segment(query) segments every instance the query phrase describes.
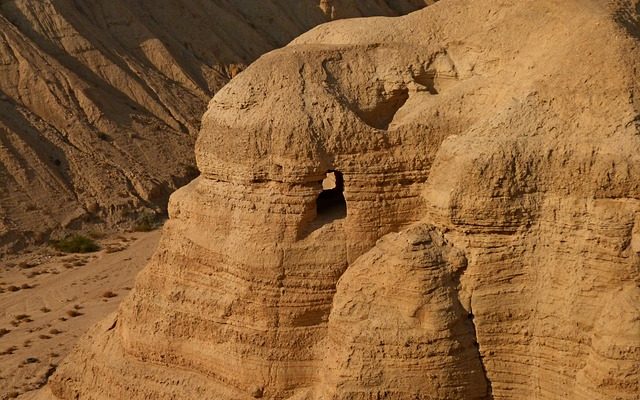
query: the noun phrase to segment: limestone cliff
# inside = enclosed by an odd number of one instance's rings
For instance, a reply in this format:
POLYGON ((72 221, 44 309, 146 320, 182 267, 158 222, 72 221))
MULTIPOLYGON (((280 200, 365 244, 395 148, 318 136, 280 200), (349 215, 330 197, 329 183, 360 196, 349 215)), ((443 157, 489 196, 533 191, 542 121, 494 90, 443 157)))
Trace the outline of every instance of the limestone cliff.
POLYGON ((640 166, 638 10, 630 1, 551 0, 485 1, 445 0, 409 16, 332 22, 299 37, 285 48, 263 56, 215 95, 204 118, 195 156, 202 175, 171 197, 170 214, 159 249, 117 314, 95 327, 54 375, 41 398, 86 399, 364 399, 637 399, 640 368, 640 166))
POLYGON ((334 18, 376 15, 398 15, 424 6, 428 0, 283 0, 248 1, 200 0, 110 0, 88 1, 52 0, 8 0, 0 2, 0 251, 41 241, 51 234, 89 224, 115 225, 135 220, 138 214, 151 210, 162 211, 171 192, 198 175, 192 151, 202 114, 210 97, 233 76, 263 53, 281 46, 311 27, 334 18))

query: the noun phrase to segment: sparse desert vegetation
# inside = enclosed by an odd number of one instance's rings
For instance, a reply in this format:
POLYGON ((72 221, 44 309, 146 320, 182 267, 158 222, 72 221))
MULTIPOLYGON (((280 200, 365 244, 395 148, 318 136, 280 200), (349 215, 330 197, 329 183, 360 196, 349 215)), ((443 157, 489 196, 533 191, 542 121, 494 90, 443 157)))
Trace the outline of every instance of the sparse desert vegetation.
POLYGON ((106 312, 111 312, 119 303, 118 291, 131 284, 136 273, 146 262, 157 240, 158 232, 145 233, 128 233, 99 237, 106 245, 122 246, 118 253, 101 252, 77 254, 63 252, 50 246, 44 247, 33 253, 29 253, 6 262, 0 270, 0 308, 8 310, 4 317, 0 316, 0 399, 6 398, 8 388, 13 388, 22 394, 45 384, 49 373, 54 373, 49 364, 66 355, 76 341, 90 325, 100 320, 106 312), (36 362, 24 363, 30 357, 40 360, 36 362), (59 287, 52 287, 50 282, 56 282, 59 287))
POLYGON ((51 245, 56 249, 63 252, 68 253, 89 253, 98 251, 100 247, 97 242, 92 239, 82 235, 78 234, 73 234, 59 240, 55 240, 51 241, 51 245))
POLYGON ((70 310, 66 311, 66 315, 73 318, 78 317, 83 315, 83 314, 75 309, 70 310))
POLYGON ((157 229, 160 225, 160 220, 159 216, 155 213, 151 212, 146 212, 141 215, 137 218, 133 229, 137 232, 148 232, 157 229))
POLYGON ((108 290, 110 291, 105 291, 102 295, 102 297, 107 298, 112 298, 117 296, 117 294, 112 291, 108 290))
POLYGON ((17 349, 18 351, 18 347, 14 345, 13 345, 6 348, 2 351, 1 350, 0 355, 8 355, 13 354, 17 349))

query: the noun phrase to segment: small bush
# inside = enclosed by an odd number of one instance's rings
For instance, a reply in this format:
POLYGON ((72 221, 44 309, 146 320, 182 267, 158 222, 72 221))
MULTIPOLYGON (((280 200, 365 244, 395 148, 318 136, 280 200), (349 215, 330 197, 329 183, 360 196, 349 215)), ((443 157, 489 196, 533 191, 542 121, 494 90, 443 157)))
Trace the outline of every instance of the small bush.
POLYGON ((147 232, 155 230, 159 225, 158 217, 155 213, 147 212, 138 217, 134 226, 134 231, 139 232, 147 232))
POLYGON ((82 315, 84 315, 76 310, 69 310, 65 313, 70 317, 77 317, 82 315))
POLYGON ((14 353, 14 352, 19 349, 15 346, 11 346, 7 348, 4 351, 0 352, 0 355, 10 355, 14 353))
POLYGON ((111 141, 112 139, 108 134, 101 132, 99 134, 98 132, 98 137, 100 140, 107 141, 111 141))
POLYGON ((49 330, 49 333, 53 335, 57 335, 63 332, 55 328, 53 328, 49 330))
POLYGON ((63 252, 68 253, 88 253, 98 251, 100 248, 98 244, 93 240, 84 236, 80 235, 72 235, 60 240, 51 242, 52 246, 56 249, 63 252))
POLYGON ((7 288, 10 292, 15 292, 20 290, 20 288, 14 285, 12 285, 7 288))
POLYGON ((0 328, 0 338, 9 333, 10 332, 12 332, 8 329, 4 328, 0 328))
POLYGON ((50 339, 51 339, 51 336, 44 334, 40 334, 38 337, 41 339, 45 340, 50 339))
POLYGON ((39 271, 31 271, 25 276, 30 279, 31 279, 39 275, 43 274, 43 272, 39 271))
POLYGON ((112 298, 117 296, 117 294, 111 291, 107 291, 102 294, 102 297, 107 298, 112 298))

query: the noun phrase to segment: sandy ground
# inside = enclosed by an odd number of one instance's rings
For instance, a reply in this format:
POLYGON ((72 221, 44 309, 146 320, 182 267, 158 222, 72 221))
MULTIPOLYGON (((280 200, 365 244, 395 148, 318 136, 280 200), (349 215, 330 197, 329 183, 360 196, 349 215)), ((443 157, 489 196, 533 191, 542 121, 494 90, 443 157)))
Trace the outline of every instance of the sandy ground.
POLYGON ((77 340, 88 328, 114 310, 132 287, 136 275, 154 252, 160 236, 160 230, 152 232, 123 234, 116 237, 100 240, 102 251, 90 254, 63 254, 47 248, 18 257, 1 259, 0 268, 0 399, 4 400, 43 386, 62 358, 70 351, 77 340))

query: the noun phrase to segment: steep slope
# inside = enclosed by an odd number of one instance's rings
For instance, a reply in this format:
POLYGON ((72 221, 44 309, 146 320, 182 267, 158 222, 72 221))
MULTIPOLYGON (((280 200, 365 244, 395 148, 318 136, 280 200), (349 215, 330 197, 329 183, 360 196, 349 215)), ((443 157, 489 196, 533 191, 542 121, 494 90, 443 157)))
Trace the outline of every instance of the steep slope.
POLYGON ((281 50, 264 55, 212 98, 195 151, 201 176, 171 196, 170 215, 159 248, 117 314, 95 327, 51 379, 41 398, 269 399, 637 399, 640 362, 640 174, 638 7, 630 1, 551 0, 487 1, 446 0, 405 17, 340 21, 319 26, 281 50))
POLYGON ((201 116, 210 97, 234 75, 260 55, 287 42, 309 28, 335 18, 375 15, 399 15, 424 6, 428 0, 383 0, 223 1, 184 0, 176 1, 124 0, 87 2, 66 0, 9 0, 0 3, 0 250, 40 241, 52 233, 93 223, 112 225, 135 220, 137 215, 146 211, 164 209, 170 193, 196 176, 193 147, 201 116))

